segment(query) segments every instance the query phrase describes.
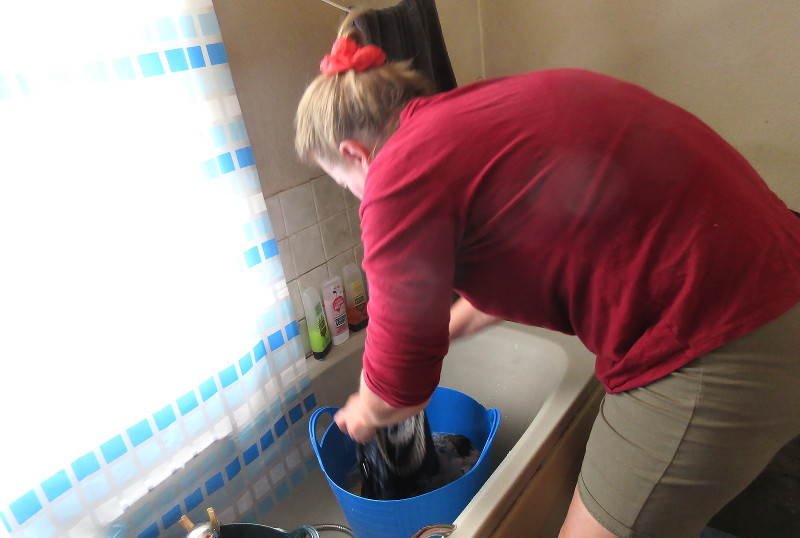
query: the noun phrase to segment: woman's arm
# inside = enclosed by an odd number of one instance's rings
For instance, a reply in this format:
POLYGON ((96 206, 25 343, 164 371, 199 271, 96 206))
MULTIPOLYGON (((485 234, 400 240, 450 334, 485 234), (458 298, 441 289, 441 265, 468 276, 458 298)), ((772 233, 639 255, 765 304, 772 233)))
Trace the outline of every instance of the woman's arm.
POLYGON ((364 443, 370 439, 377 428, 399 423, 417 414, 427 405, 428 401, 413 407, 397 408, 391 406, 374 393, 365 383, 362 374, 359 392, 351 395, 344 407, 337 412, 334 419, 339 428, 357 442, 364 443))
POLYGON ((452 341, 460 337, 471 335, 480 330, 500 321, 500 318, 481 312, 463 298, 459 298, 452 306, 450 312, 450 321, 449 326, 450 340, 452 341))

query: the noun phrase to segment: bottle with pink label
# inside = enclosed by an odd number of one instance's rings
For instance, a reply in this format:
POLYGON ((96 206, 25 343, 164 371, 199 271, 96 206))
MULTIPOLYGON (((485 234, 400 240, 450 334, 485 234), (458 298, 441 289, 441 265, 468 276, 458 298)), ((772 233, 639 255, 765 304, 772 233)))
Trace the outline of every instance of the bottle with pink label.
POLYGON ((349 339, 349 332, 347 314, 346 301, 341 278, 339 276, 335 276, 330 279, 322 283, 323 300, 329 327, 334 345, 338 345, 349 339))

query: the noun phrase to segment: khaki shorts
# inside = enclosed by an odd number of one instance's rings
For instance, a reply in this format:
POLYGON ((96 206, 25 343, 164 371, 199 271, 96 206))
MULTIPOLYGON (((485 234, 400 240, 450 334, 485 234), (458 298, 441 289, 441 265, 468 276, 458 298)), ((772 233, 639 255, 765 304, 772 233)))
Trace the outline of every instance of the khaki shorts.
POLYGON ((766 325, 717 349, 669 375, 646 386, 621 393, 605 396, 590 436, 578 484, 581 499, 594 518, 619 537, 640 537, 697 538, 710 519, 730 500, 755 479, 779 450, 800 433, 800 307, 799 303, 792 310, 766 325))

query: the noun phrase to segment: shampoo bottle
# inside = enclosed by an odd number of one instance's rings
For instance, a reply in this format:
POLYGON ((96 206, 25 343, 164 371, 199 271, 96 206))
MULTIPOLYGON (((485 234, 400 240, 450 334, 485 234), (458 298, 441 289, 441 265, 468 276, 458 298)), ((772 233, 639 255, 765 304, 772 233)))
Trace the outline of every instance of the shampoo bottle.
POLYGON ((358 266, 354 263, 350 263, 343 267, 343 276, 347 308, 347 314, 349 329, 354 332, 360 331, 366 327, 368 323, 367 304, 367 297, 362 274, 358 266))
POLYGON ((332 341, 321 299, 316 289, 309 287, 302 292, 302 300, 306 316, 309 338, 312 351, 315 359, 320 360, 324 359, 332 347, 332 341))
POLYGON ((347 317, 345 297, 341 278, 336 276, 322 283, 323 300, 328 321, 334 345, 338 345, 349 339, 349 333, 347 317))

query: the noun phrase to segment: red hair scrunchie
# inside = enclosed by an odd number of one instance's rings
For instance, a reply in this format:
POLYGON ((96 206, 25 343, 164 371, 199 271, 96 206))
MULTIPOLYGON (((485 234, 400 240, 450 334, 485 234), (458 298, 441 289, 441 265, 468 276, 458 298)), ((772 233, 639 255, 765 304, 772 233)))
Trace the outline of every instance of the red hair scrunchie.
POLYGON ((330 54, 326 55, 320 63, 320 72, 324 75, 331 75, 347 71, 352 69, 358 72, 363 72, 373 67, 377 67, 383 65, 386 59, 386 55, 384 51, 375 45, 368 45, 364 47, 360 47, 355 41, 345 36, 340 36, 334 43, 330 54))

